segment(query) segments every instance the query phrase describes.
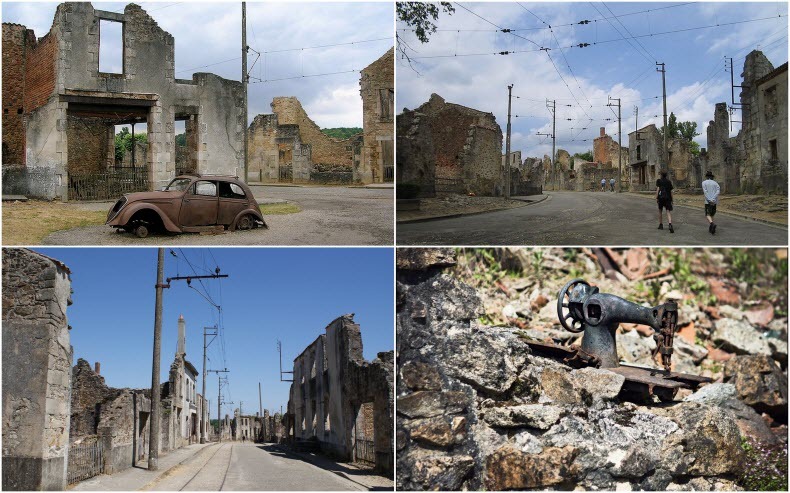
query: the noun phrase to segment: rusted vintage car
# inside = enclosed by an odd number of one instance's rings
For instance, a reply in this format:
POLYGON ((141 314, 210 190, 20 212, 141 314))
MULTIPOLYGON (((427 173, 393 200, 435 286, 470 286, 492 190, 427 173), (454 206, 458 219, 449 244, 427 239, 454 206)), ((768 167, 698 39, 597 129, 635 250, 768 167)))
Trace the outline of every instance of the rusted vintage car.
POLYGON ((155 230, 177 233, 206 231, 222 226, 231 231, 252 229, 258 226, 268 228, 262 216, 257 202, 248 186, 237 178, 232 176, 188 174, 175 177, 169 184, 160 191, 129 193, 120 198, 113 206, 108 214, 106 224, 120 231, 132 232, 142 239, 155 230))

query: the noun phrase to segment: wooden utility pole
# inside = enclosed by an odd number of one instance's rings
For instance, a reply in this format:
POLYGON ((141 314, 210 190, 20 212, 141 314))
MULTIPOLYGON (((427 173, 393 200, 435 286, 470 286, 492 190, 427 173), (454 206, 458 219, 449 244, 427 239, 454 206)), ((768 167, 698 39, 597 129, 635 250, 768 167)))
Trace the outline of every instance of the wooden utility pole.
POLYGON ((555 180, 554 187, 555 191, 557 191, 557 172, 555 163, 556 155, 556 100, 552 100, 552 115, 553 119, 552 134, 552 155, 551 160, 552 166, 555 170, 554 175, 555 175, 554 182, 555 180))
POLYGON ((246 2, 242 2, 242 73, 243 95, 243 116, 244 140, 243 145, 244 179, 245 183, 248 183, 248 109, 248 84, 247 53, 248 49, 246 37, 246 2))
POLYGON ((259 415, 261 419, 263 418, 262 401, 261 387, 261 383, 259 381, 259 415))
POLYGON ((170 286, 164 283, 164 249, 159 247, 158 251, 156 292, 155 299, 155 315, 151 394, 151 421, 149 433, 149 447, 148 470, 154 471, 158 470, 159 441, 161 412, 160 395, 160 369, 161 341, 163 293, 163 289, 170 286))
POLYGON ((663 141, 664 161, 661 165, 662 170, 668 169, 668 165, 667 134, 668 133, 666 92, 665 75, 666 71, 665 68, 665 63, 660 63, 656 62, 656 65, 661 67, 659 70, 657 67, 657 71, 662 73, 663 108, 663 120, 664 124, 663 131, 663 141))
POLYGON ((510 191, 511 193, 510 184, 511 179, 510 166, 511 133, 511 110, 512 92, 513 84, 508 86, 508 110, 507 119, 506 142, 505 167, 504 165, 505 178, 504 182, 505 190, 504 197, 506 200, 510 198, 510 191))

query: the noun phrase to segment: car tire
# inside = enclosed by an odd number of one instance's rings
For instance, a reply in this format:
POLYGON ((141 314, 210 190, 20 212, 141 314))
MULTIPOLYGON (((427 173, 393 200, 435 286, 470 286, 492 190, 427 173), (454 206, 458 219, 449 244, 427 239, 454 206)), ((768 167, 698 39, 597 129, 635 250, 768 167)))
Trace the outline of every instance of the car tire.
POLYGON ((249 214, 240 218, 237 225, 236 229, 243 230, 251 230, 254 225, 254 217, 249 214))
POLYGON ((144 225, 140 224, 134 228, 134 232, 137 237, 140 238, 146 238, 149 234, 149 229, 144 225))

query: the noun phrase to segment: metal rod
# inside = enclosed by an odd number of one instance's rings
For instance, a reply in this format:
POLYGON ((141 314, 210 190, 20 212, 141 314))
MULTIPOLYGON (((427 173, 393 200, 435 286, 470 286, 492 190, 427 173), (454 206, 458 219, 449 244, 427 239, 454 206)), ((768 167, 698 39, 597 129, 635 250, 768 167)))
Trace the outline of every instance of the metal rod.
POLYGON ((247 140, 248 128, 248 81, 249 77, 247 71, 247 52, 248 50, 246 36, 246 2, 242 2, 242 73, 243 95, 243 123, 244 133, 243 150, 244 182, 248 183, 248 144, 247 140))
POLYGON ((663 142, 664 160, 665 164, 662 164, 661 169, 668 169, 667 157, 668 159, 667 140, 667 135, 668 131, 667 124, 667 114, 666 91, 665 75, 666 71, 665 67, 665 63, 660 63, 656 62, 656 66, 660 65, 662 69, 657 69, 662 75, 663 106, 663 119, 664 123, 663 136, 663 142))
POLYGON ((513 84, 508 86, 508 113, 507 118, 506 141, 505 166, 504 165, 505 179, 505 190, 504 197, 506 200, 510 198, 510 182, 511 178, 510 171, 510 160, 511 138, 511 110, 512 92, 513 84))

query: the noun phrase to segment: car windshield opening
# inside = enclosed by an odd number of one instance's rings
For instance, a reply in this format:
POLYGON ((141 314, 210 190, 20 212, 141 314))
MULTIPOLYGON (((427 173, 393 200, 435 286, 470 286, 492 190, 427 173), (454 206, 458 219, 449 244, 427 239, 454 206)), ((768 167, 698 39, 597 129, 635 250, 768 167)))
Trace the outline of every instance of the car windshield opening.
POLYGON ((183 191, 187 189, 192 179, 186 178, 174 178, 170 183, 164 190, 167 191, 183 191))

